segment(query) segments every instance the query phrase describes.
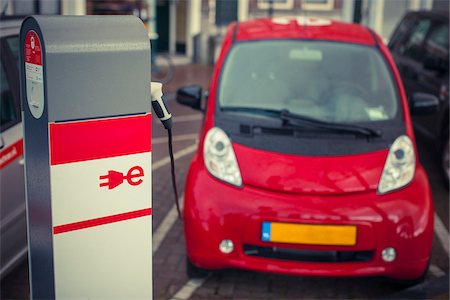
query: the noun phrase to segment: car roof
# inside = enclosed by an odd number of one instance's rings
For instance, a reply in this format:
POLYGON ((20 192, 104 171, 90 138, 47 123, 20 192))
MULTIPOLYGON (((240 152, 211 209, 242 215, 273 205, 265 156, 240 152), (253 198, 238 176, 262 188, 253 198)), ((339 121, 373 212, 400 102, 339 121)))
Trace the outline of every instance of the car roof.
POLYGON ((448 22, 449 20, 449 14, 448 16, 449 11, 447 10, 422 10, 420 11, 411 11, 406 14, 408 15, 412 15, 416 16, 421 17, 433 18, 443 20, 448 22))
POLYGON ((337 21, 318 18, 306 17, 277 17, 275 18, 268 18, 258 19, 237 23, 237 30, 235 26, 234 37, 236 41, 266 40, 269 39, 298 39, 321 40, 364 44, 369 45, 376 45, 373 33, 367 28, 358 24, 341 22, 337 21))

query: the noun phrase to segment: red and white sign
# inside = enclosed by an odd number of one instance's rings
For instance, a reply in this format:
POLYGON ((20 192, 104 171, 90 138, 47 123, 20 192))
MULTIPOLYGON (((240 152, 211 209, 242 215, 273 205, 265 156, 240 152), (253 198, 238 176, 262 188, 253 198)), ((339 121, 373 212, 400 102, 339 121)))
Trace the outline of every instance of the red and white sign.
POLYGON ((96 277, 95 284, 108 285, 111 292, 111 297, 115 297, 116 287, 123 293, 123 285, 131 278, 140 278, 129 285, 129 296, 148 294, 151 299, 151 258, 152 211, 151 204, 151 114, 82 121, 54 123, 49 123, 50 155, 50 168, 52 203, 52 216, 54 240, 55 289, 57 298, 67 295, 95 295, 95 287, 85 281, 96 277), (125 258, 111 266, 111 256, 125 258))
POLYGON ((25 58, 25 62, 31 64, 39 66, 42 66, 42 52, 41 43, 39 38, 36 32, 32 30, 30 30, 27 34, 25 41, 25 47, 24 52, 25 58))
POLYGON ((144 176, 144 172, 142 167, 138 166, 134 166, 128 171, 126 175, 120 172, 113 170, 109 170, 107 174, 99 177, 100 181, 100 187, 108 187, 108 189, 113 189, 122 184, 126 180, 128 184, 133 186, 140 185, 143 181, 142 177, 144 176))
POLYGON ((28 105, 32 115, 36 118, 41 118, 44 108, 44 89, 43 66, 43 59, 41 43, 39 37, 35 31, 31 30, 27 33, 25 40, 24 52, 27 98, 28 105))

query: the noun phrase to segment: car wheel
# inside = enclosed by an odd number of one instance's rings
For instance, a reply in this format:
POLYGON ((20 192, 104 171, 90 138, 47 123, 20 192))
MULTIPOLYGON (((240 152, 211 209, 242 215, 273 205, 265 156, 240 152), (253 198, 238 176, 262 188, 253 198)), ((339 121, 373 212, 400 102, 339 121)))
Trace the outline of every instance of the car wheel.
POLYGON ((188 278, 193 279, 198 278, 202 278, 206 277, 209 273, 209 271, 205 269, 200 268, 196 266, 190 261, 188 257, 186 257, 186 270, 188 278))
POLYGON ((447 129, 443 137, 443 143, 441 149, 441 165, 444 177, 445 182, 444 182, 447 188, 449 187, 450 175, 450 145, 449 134, 449 130, 447 129))

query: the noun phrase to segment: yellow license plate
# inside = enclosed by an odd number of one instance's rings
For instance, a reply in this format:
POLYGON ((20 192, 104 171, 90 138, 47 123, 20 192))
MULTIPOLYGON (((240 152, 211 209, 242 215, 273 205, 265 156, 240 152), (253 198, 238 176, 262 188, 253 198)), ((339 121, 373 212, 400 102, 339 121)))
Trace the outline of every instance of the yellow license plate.
POLYGON ((300 224, 269 222, 262 222, 262 241, 298 244, 319 245, 350 246, 356 245, 357 230, 356 226, 348 225, 322 225, 300 224))

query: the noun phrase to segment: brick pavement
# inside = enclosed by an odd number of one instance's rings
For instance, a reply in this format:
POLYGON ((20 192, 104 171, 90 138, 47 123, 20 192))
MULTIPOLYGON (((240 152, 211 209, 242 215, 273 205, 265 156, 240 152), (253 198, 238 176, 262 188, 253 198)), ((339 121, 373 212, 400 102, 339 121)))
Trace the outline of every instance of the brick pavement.
POLYGON ((356 298, 371 299, 385 298, 391 295, 401 291, 404 287, 382 279, 374 278, 355 278, 351 279, 347 278, 317 278, 293 276, 259 273, 247 271, 235 270, 226 270, 213 272, 203 285, 192 295, 191 300, 196 299, 352 299, 356 298))
MULTIPOLYGON (((211 77, 213 71, 213 67, 205 65, 190 64, 188 65, 184 65, 176 66, 173 79, 172 81, 165 85, 163 89, 165 94, 171 94, 175 93, 178 88, 187 85, 192 85, 196 84, 202 86, 204 90, 208 90, 211 77)), ((191 113, 195 111, 194 110, 187 108, 191 113)))
MULTIPOLYGON (((154 299, 167 299, 177 291, 187 280, 185 273, 185 250, 183 226, 181 221, 178 219, 163 241, 160 247, 153 257, 154 283, 154 299)), ((174 203, 172 189, 170 181, 169 172, 161 171, 158 176, 154 176, 153 181, 155 187, 161 184, 161 189, 155 188, 155 197, 159 197, 159 199, 154 198, 154 232, 158 227, 162 220, 174 203)), ((177 161, 176 168, 178 179, 178 187, 181 194, 184 190, 184 186, 188 165, 193 155, 189 155, 177 161)))

